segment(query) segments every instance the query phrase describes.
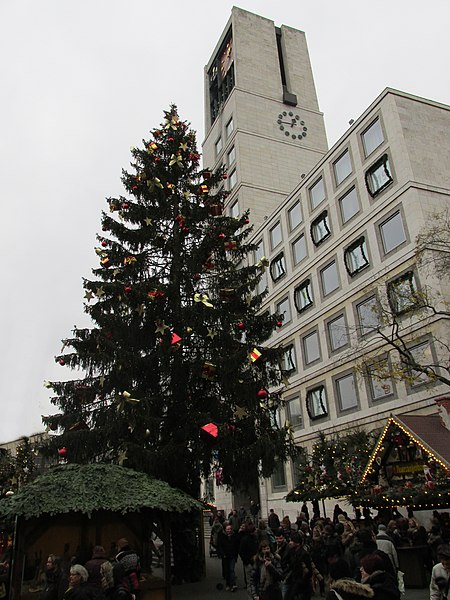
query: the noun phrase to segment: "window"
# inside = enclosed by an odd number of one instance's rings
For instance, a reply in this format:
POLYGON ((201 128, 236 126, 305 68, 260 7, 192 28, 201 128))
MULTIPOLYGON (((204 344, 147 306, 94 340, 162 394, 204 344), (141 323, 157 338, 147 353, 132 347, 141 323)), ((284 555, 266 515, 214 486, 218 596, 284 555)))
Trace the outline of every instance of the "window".
POLYGON ((388 369, 389 368, 387 360, 382 360, 376 364, 367 366, 367 370, 369 381, 370 394, 373 401, 381 400, 393 395, 393 385, 390 378, 384 376, 388 369))
MULTIPOLYGON (((258 295, 262 293, 266 290, 267 286, 267 274, 265 268, 261 275, 261 277, 258 283, 255 291, 258 295)), ((254 252, 254 261, 256 265, 264 256, 264 245, 262 240, 261 240, 254 252)))
POLYGON ((329 226, 328 217, 328 212, 325 210, 312 222, 311 227, 311 235, 314 245, 317 246, 319 245, 332 234, 329 226))
POLYGON ((285 261, 283 252, 274 258, 270 264, 270 272, 273 282, 277 281, 286 274, 286 270, 285 261))
POLYGON ((223 142, 221 137, 219 137, 215 143, 215 156, 217 157, 220 153, 223 147, 223 142))
POLYGON ((320 203, 324 201, 326 197, 325 190, 324 182, 322 176, 309 190, 309 195, 310 199, 311 209, 314 210, 320 203))
POLYGON ((359 205, 355 186, 354 188, 353 186, 346 194, 339 199, 339 203, 342 221, 344 224, 348 221, 355 215, 359 212, 359 205))
POLYGON ((352 167, 351 163, 350 154, 347 149, 333 164, 336 185, 340 185, 352 172, 352 167))
POLYGON ((381 124, 378 118, 362 133, 362 139, 364 151, 365 156, 367 157, 377 148, 383 143, 384 139, 381 124))
POLYGON ((336 389, 338 402, 340 411, 344 411, 352 409, 358 406, 358 400, 355 382, 354 374, 348 374, 335 380, 336 389))
POLYGON ((339 288, 339 278, 336 261, 334 261, 328 265, 320 271, 323 293, 325 297, 327 295, 339 288))
POLYGON ((282 233, 281 224, 279 221, 270 231, 270 236, 271 248, 273 249, 277 247, 282 241, 282 233))
POLYGON ((290 345, 284 349, 283 356, 282 354, 281 360, 280 367, 283 374, 289 374, 296 370, 296 362, 294 346, 290 345))
POLYGON ((289 299, 288 297, 279 302, 276 306, 276 313, 280 316, 283 323, 284 324, 285 324, 291 321, 291 312, 289 299))
POLYGON ((394 314, 399 315, 404 313, 418 306, 417 287, 414 275, 412 271, 409 271, 393 281, 389 283, 387 287, 389 303, 394 314))
POLYGON ((314 331, 303 338, 302 342, 303 346, 304 358, 305 364, 310 364, 320 359, 320 346, 318 332, 314 331))
POLYGON ((294 429, 303 427, 303 416, 301 406, 300 398, 298 397, 288 400, 287 405, 287 410, 289 422, 294 429))
POLYGON ((307 410, 309 415, 312 420, 327 416, 328 411, 325 386, 321 385, 308 390, 306 397, 306 402, 307 410))
POLYGON ((229 177, 229 190, 231 191, 235 186, 237 182, 237 172, 235 168, 230 174, 229 177))
POLYGON ((335 351, 339 349, 348 345, 349 341, 348 330, 346 324, 344 315, 340 315, 340 316, 328 322, 327 326, 330 346, 331 350, 335 351))
POLYGON ((230 166, 235 162, 236 157, 235 146, 233 145, 227 155, 227 165, 230 166))
POLYGON ((391 171, 387 154, 385 154, 369 168, 365 175, 366 185, 369 193, 372 197, 376 197, 380 193, 393 182, 391 171))
POLYGON ((301 206, 300 202, 296 202, 288 211, 288 216, 289 228, 292 232, 302 221, 302 213, 301 206))
POLYGON ((349 246, 344 252, 344 260, 347 271, 351 277, 353 276, 369 266, 369 261, 367 253, 365 238, 361 237, 349 246))
POLYGON ((226 137, 229 138, 234 129, 234 125, 233 118, 231 118, 226 125, 225 131, 226 133, 226 137))
POLYGON ((279 459, 275 464, 275 468, 273 473, 271 477, 272 487, 274 490, 277 489, 285 488, 287 484, 286 481, 284 462, 279 459))
POLYGON ((294 264, 296 265, 302 261, 307 255, 306 240, 304 234, 301 234, 292 244, 292 249, 294 264))
POLYGON ((388 253, 406 241, 406 236, 401 215, 400 212, 397 212, 379 226, 383 247, 385 253, 388 253))
POLYGON ((237 200, 231 205, 230 210, 230 217, 235 218, 235 219, 239 218, 240 211, 239 210, 239 204, 237 200))
MULTIPOLYGON (((409 349, 413 359, 419 366, 426 366, 434 362, 432 358, 431 347, 429 341, 425 341, 409 349)), ((411 384, 412 386, 416 386, 428 383, 433 380, 425 373, 411 368, 410 370, 412 379, 411 384)))
POLYGON ((376 296, 371 296, 356 306, 360 335, 363 336, 373 332, 381 325, 380 314, 378 302, 376 296))
POLYGON ((294 293, 294 303, 298 312, 302 312, 313 304, 313 296, 311 283, 310 279, 305 279, 300 285, 295 288, 294 293))

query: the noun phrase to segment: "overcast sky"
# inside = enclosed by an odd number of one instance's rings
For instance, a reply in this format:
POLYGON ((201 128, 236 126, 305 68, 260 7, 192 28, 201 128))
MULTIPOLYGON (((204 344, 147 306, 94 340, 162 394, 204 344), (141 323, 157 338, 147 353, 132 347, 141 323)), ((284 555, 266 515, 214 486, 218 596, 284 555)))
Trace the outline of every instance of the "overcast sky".
MULTIPOLYGON (((178 105, 181 117, 190 121, 203 140, 203 69, 229 17, 233 2, 226 0, 170 0, 0 0, 0 159, 2 288, 0 302, 0 443, 43 430, 40 415, 57 410, 48 403, 49 391, 43 387, 43 381, 65 378, 70 372, 53 361, 61 349, 61 339, 70 335, 71 327, 89 323, 83 312, 82 277, 99 264, 93 249, 106 196, 121 193, 120 170, 129 166, 130 146, 139 144, 148 131, 160 123, 163 111, 172 101, 178 105)), ((448 25, 450 21, 450 3, 446 0, 380 0, 376 2, 316 0, 246 0, 240 7, 306 32, 320 106, 325 116, 330 147, 346 130, 350 119, 356 119, 386 86, 392 87, 448 104, 450 96, 448 25)))

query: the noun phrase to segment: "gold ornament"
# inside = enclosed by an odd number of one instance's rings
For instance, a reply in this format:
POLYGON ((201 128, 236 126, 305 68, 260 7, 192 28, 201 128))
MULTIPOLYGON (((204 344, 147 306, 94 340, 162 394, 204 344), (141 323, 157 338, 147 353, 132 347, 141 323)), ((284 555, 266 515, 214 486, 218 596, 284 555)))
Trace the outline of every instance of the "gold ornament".
POLYGON ((198 303, 202 303, 206 306, 212 308, 213 306, 207 294, 194 293, 194 301, 198 303))
POLYGON ((84 297, 89 303, 94 296, 93 292, 90 290, 86 290, 84 297))
POLYGON ((156 326, 155 333, 157 333, 164 334, 165 330, 169 329, 169 327, 165 324, 164 320, 159 320, 159 319, 155 322, 156 326))

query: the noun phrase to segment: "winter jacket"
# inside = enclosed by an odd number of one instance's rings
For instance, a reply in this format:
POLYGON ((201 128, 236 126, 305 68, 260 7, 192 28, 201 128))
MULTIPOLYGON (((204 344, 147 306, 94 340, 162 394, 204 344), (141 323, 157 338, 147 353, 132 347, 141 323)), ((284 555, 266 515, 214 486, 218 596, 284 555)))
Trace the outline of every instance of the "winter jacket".
POLYGON ((397 552, 392 539, 387 534, 383 533, 378 533, 376 537, 376 542, 378 550, 385 552, 389 557, 393 566, 397 571, 399 567, 398 557, 397 552))
POLYGON ((258 550, 258 540, 255 533, 244 533, 240 540, 239 547, 239 556, 241 557, 244 567, 252 563, 253 557, 257 554, 258 550))
POLYGON ((433 567, 431 575, 430 586, 430 600, 445 600, 450 599, 449 584, 450 572, 443 567, 442 563, 438 563, 433 567))
POLYGON ((326 596, 326 600, 362 600, 373 599, 374 595, 372 588, 368 585, 359 583, 352 579, 340 579, 332 582, 330 589, 326 596))
POLYGON ((374 592, 374 600, 400 600, 401 595, 399 591, 397 582, 393 575, 385 571, 374 571, 364 582, 370 586, 374 592))
POLYGON ((223 533, 219 533, 218 540, 218 551, 221 556, 225 558, 232 558, 236 559, 238 556, 239 538, 237 534, 233 532, 229 537, 224 531, 223 533))
POLYGON ((248 581, 248 593, 251 598, 259 597, 262 600, 281 600, 281 589, 280 582, 282 578, 282 569, 280 559, 278 555, 270 554, 270 564, 266 567, 264 557, 259 555, 256 559, 248 581))

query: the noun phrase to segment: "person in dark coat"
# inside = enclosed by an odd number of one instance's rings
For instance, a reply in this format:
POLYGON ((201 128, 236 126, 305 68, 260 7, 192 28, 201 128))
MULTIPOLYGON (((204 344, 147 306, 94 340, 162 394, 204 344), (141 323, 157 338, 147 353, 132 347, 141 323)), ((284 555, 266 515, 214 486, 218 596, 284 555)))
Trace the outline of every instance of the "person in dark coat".
POLYGON ((103 594, 106 600, 132 600, 133 598, 132 594, 123 586, 124 570, 122 563, 115 563, 112 565, 108 560, 101 565, 100 570, 103 594))
POLYGON ((281 600, 282 596, 280 583, 283 575, 280 557, 272 552, 270 547, 267 543, 263 542, 259 546, 258 554, 253 558, 253 568, 248 581, 248 595, 254 600, 281 600))
POLYGON ((218 539, 218 550, 222 559, 222 575, 226 583, 226 590, 237 591, 235 568, 238 552, 239 536, 234 532, 231 524, 227 524, 224 533, 220 533, 218 539))
POLYGON ((119 551, 115 558, 117 562, 122 564, 124 571, 124 577, 122 583, 123 585, 128 591, 136 596, 139 596, 140 588, 140 582, 139 584, 141 570, 140 559, 136 552, 132 550, 128 541, 124 538, 120 538, 117 543, 117 547, 119 551))
POLYGON ((63 598, 65 600, 93 600, 93 594, 91 589, 87 582, 88 578, 88 572, 81 564, 75 564, 70 567, 69 580, 69 587, 65 592, 63 598))
POLYGON ((95 546, 93 549, 92 558, 85 563, 85 567, 88 572, 88 582, 94 592, 96 596, 101 596, 102 588, 102 582, 101 577, 100 568, 103 563, 107 561, 105 549, 101 546, 95 546))
POLYGON ((282 562, 283 572, 283 600, 292 600, 298 596, 303 600, 310 600, 312 592, 312 580, 313 568, 311 558, 308 552, 306 552, 303 546, 304 541, 302 533, 294 532, 289 543, 289 550, 286 554, 282 562))
POLYGON ((379 554, 374 553, 362 557, 360 562, 361 578, 361 582, 369 585, 374 592, 374 600, 400 600, 401 596, 395 577, 384 569, 383 561, 379 554))
POLYGON ((275 512, 274 509, 271 508, 269 512, 268 519, 268 525, 269 527, 272 531, 276 529, 280 528, 281 524, 278 516, 275 512))
POLYGON ((46 582, 45 587, 41 596, 41 600, 57 600, 61 578, 62 571, 61 570, 61 559, 53 554, 50 554, 47 559, 45 570, 45 574, 46 582))
POLYGON ((243 564, 244 570, 245 583, 247 584, 253 565, 253 557, 257 554, 259 545, 256 533, 256 529, 253 523, 245 523, 242 527, 239 544, 238 552, 243 564))
POLYGON ((373 599, 374 595, 372 588, 368 585, 357 582, 351 577, 349 565, 343 558, 339 558, 336 562, 332 563, 329 568, 330 582, 330 588, 326 596, 326 600, 368 600, 373 599))

